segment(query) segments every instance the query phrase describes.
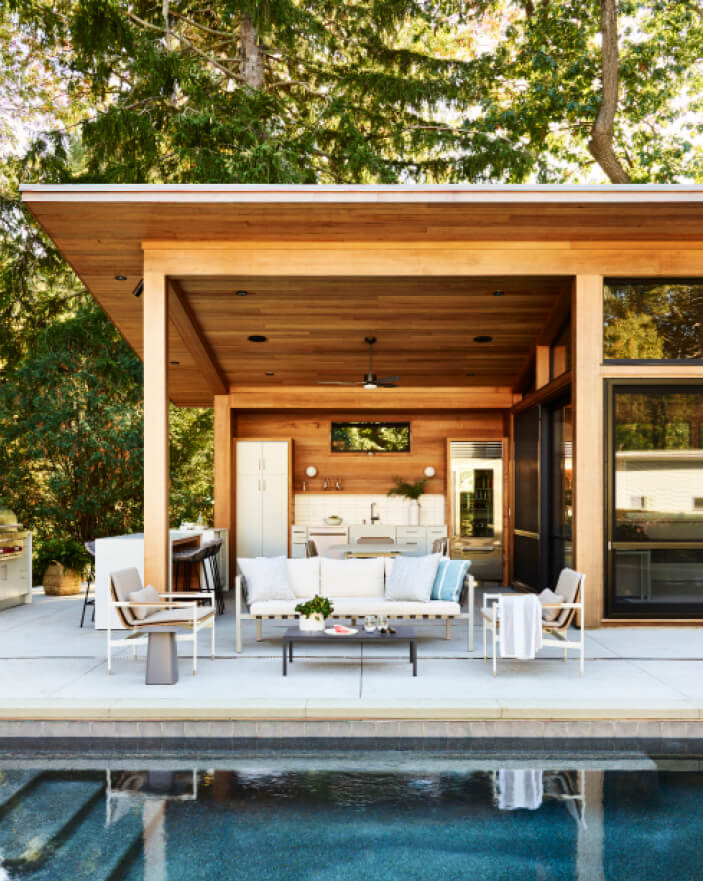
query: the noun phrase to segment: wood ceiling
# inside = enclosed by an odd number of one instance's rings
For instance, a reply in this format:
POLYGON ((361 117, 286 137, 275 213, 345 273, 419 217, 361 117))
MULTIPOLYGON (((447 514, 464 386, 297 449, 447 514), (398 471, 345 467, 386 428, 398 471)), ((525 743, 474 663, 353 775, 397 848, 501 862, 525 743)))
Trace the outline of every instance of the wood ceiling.
POLYGON ((221 277, 179 279, 179 285, 225 377, 233 385, 263 384, 315 385, 321 380, 359 381, 368 368, 368 349, 364 337, 375 336, 374 369, 378 376, 399 375, 401 386, 510 386, 553 309, 558 296, 570 296, 570 279, 556 277, 410 278, 321 278, 221 277), (248 340, 249 335, 264 335, 268 341, 259 344, 248 340), (491 343, 474 343, 475 336, 492 336, 491 343), (237 291, 246 291, 248 296, 237 296, 237 291))
MULTIPOLYGON (((309 272, 307 277, 236 277, 233 272, 264 271, 239 267, 218 278, 181 278, 182 297, 215 357, 224 382, 311 386, 321 378, 358 380, 367 367, 366 334, 377 336, 376 373, 400 375, 403 388, 432 383, 453 386, 510 386, 559 295, 569 296, 571 281, 565 276, 537 276, 541 272, 601 271, 596 249, 602 245, 617 255, 625 247, 639 247, 654 255, 655 274, 666 274, 670 262, 658 259, 657 242, 692 250, 688 265, 696 265, 697 243, 703 241, 702 189, 693 187, 492 188, 350 187, 333 192, 325 188, 168 187, 94 186, 26 186, 22 194, 29 209, 137 354, 143 356, 142 301, 131 294, 143 274, 143 243, 162 242, 171 247, 197 242, 234 244, 246 258, 248 243, 289 243, 292 248, 365 242, 374 250, 394 242, 418 243, 418 249, 437 243, 497 243, 499 268, 503 243, 512 269, 503 278, 457 273, 429 277, 414 269, 404 277, 364 278, 309 272), (564 249, 559 269, 544 268, 527 253, 510 250, 521 243, 564 249), (266 344, 249 343, 246 336, 259 333, 269 337, 266 344), (493 335, 490 344, 474 344, 474 335, 493 335), (249 297, 235 297, 238 288, 250 291, 249 297), (491 296, 496 289, 505 291, 503 298, 491 296)), ((212 402, 212 389, 172 321, 170 329, 170 394, 176 404, 205 406, 212 402)))

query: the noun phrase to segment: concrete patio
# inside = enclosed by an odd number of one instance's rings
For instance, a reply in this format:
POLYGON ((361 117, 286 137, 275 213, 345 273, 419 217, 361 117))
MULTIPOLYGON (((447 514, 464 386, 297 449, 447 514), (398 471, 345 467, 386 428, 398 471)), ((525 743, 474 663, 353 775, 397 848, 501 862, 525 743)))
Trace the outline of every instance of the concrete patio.
POLYGON ((118 651, 113 658, 113 676, 106 675, 105 633, 79 627, 81 598, 50 598, 35 590, 34 603, 0 613, 0 736, 56 734, 55 723, 50 732, 42 720, 91 722, 93 733, 119 730, 136 736, 163 733, 162 723, 197 724, 237 727, 238 732, 258 736, 275 733, 275 722, 294 722, 297 733, 334 732, 336 723, 345 722, 344 732, 365 736, 381 731, 423 736, 436 731, 492 736, 545 736, 554 732, 572 736, 703 737, 703 655, 700 628, 643 627, 586 631, 586 675, 580 677, 576 658, 564 664, 557 649, 544 649, 535 662, 500 661, 496 679, 483 661, 480 625, 476 633, 476 651, 467 653, 465 623, 455 625, 451 641, 446 641, 442 624, 418 622, 418 677, 413 679, 405 645, 379 650, 341 642, 337 650, 303 647, 287 678, 281 676, 280 633, 286 622, 265 624, 263 642, 255 642, 254 622, 247 622, 243 654, 234 653, 234 624, 231 599, 225 616, 218 618, 216 661, 209 659, 207 634, 202 637, 198 676, 192 676, 187 644, 180 646, 180 681, 174 686, 144 686, 145 647, 134 662, 130 650, 118 651))

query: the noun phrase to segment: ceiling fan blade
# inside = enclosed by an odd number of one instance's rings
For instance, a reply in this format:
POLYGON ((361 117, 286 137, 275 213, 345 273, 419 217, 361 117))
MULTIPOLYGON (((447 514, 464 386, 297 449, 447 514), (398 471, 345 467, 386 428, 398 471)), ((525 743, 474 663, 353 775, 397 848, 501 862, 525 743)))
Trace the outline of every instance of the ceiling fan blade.
POLYGON ((328 384, 337 385, 352 386, 363 385, 363 382, 351 381, 317 381, 317 384, 328 384))
POLYGON ((393 388, 397 387, 397 383, 390 382, 378 381, 377 385, 378 387, 387 388, 393 388))
POLYGON ((400 381, 400 376, 385 376, 387 377, 380 377, 377 384, 396 383, 400 381))

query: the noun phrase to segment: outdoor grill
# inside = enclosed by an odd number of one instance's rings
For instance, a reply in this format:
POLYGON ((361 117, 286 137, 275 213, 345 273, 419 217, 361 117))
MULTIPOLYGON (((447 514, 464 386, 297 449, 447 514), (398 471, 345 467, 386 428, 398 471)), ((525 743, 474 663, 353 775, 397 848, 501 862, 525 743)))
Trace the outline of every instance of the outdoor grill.
POLYGON ((25 530, 12 511, 0 506, 0 609, 24 603, 31 602, 32 574, 32 535, 30 531, 25 530))

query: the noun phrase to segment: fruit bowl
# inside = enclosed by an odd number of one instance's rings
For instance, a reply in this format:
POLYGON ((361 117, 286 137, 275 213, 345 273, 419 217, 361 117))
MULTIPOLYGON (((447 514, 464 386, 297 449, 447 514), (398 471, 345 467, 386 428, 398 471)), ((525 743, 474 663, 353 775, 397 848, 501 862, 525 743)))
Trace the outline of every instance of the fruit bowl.
POLYGON ((337 515, 331 515, 324 518, 325 524, 334 526, 339 525, 343 522, 343 518, 337 515))

